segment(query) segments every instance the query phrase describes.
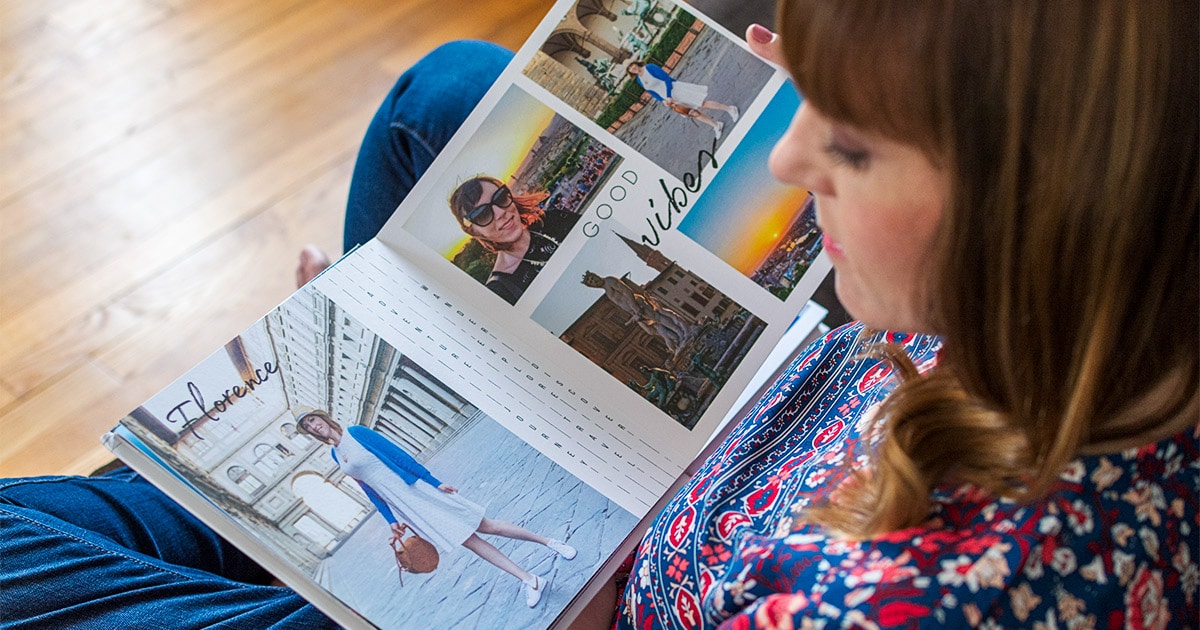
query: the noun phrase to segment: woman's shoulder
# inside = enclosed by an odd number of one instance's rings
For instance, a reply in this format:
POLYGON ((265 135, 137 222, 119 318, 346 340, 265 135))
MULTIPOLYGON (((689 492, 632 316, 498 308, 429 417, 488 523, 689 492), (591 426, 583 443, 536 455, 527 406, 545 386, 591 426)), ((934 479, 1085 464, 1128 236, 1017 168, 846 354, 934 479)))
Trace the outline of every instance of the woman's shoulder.
POLYGON ((778 379, 772 393, 787 396, 800 387, 817 387, 826 392, 841 392, 857 398, 879 398, 897 383, 889 362, 866 355, 864 351, 873 343, 886 342, 901 345, 920 370, 929 369, 936 361, 941 342, 937 337, 889 331, 870 331, 860 322, 855 321, 836 328, 811 343, 797 354, 778 379))
MULTIPOLYGON (((1156 442, 1115 452, 1082 456, 1068 464, 1045 499, 1047 512, 1076 524, 1072 529, 1076 536, 1096 531, 1101 533, 1126 526, 1139 529, 1143 532, 1181 526, 1190 531, 1197 522, 1199 499, 1195 493, 1200 484, 1200 435, 1197 428, 1190 428, 1156 442), (1093 518, 1097 526, 1077 526, 1093 518)), ((1191 532, 1194 539, 1199 532, 1191 532)))
POLYGON ((565 237, 579 220, 580 215, 575 213, 557 209, 547 209, 539 220, 540 225, 536 225, 531 228, 557 239, 565 237))
MULTIPOLYGON (((730 430, 718 451, 701 465, 689 491, 697 495, 713 494, 705 500, 731 505, 744 501, 756 504, 763 523, 781 520, 794 505, 823 495, 847 474, 846 459, 859 448, 876 407, 896 381, 888 363, 862 354, 864 326, 853 322, 831 331, 802 350, 744 418, 730 430), (743 472, 720 484, 710 483, 709 478, 735 468, 743 472), (791 500, 784 500, 781 494, 796 494, 791 500), (792 479, 781 486, 783 479, 792 479)), ((892 341, 905 344, 917 357, 934 355, 937 347, 936 339, 884 332, 892 341)))
POLYGON ((934 515, 926 524, 859 541, 846 540, 807 524, 777 535, 754 535, 741 538, 723 575, 710 592, 709 605, 721 614, 776 615, 847 620, 872 620, 882 627, 903 626, 914 618, 936 620, 939 624, 993 627, 1104 625, 1135 627, 1166 627, 1197 616, 1200 588, 1200 556, 1196 488, 1200 482, 1196 432, 1186 431, 1151 445, 1118 453, 1079 458, 1064 470, 1057 485, 1044 497, 1028 502, 998 498, 968 484, 943 488, 936 497, 934 515), (821 598, 813 599, 813 584, 820 584, 821 598))
POLYGON ((368 427, 361 425, 350 425, 345 431, 346 435, 350 436, 355 443, 365 448, 377 447, 380 442, 387 442, 384 438, 373 430, 368 427))
POLYGON ((1200 486, 1200 447, 1195 429, 1190 429, 1154 443, 1117 452, 1077 457, 1063 469, 1054 485, 1041 497, 1025 502, 993 497, 971 485, 948 485, 938 489, 933 496, 938 521, 947 528, 957 530, 993 528, 1009 531, 1029 530, 1047 538, 1056 539, 1055 546, 1112 546, 1114 534, 1139 530, 1144 538, 1153 530, 1163 531, 1173 528, 1192 529, 1199 515, 1196 488, 1200 486))
POLYGON ((656 78, 663 79, 670 79, 670 77, 666 70, 659 65, 655 64, 645 64, 645 70, 656 78))
POLYGON ((493 270, 485 282, 485 286, 497 295, 509 303, 514 305, 525 289, 523 288, 511 273, 493 270))
POLYGON ((1091 618, 1124 627, 1167 627, 1198 616, 1200 585, 1200 540, 1197 489, 1200 485, 1200 450, 1194 428, 1155 443, 1119 452, 1081 457, 1064 469, 1057 486, 1035 509, 1036 521, 1024 526, 1040 535, 1030 549, 1005 596, 1001 625, 1021 624, 1057 615, 1057 620, 1068 627, 1091 618))
MULTIPOLYGON (((1063 472, 1049 497, 1058 512, 1069 520, 1085 518, 1088 514, 1075 514, 1080 510, 1090 512, 1097 522, 1096 531, 1110 531, 1127 527, 1144 538, 1152 531, 1171 537, 1183 534, 1192 541, 1193 546, 1200 546, 1200 532, 1194 531, 1199 517, 1197 489, 1200 485, 1200 435, 1197 428, 1190 428, 1156 442, 1116 452, 1083 456, 1070 463, 1063 472)), ((1078 535, 1092 531, 1090 527, 1084 531, 1076 527, 1073 532, 1078 535)))

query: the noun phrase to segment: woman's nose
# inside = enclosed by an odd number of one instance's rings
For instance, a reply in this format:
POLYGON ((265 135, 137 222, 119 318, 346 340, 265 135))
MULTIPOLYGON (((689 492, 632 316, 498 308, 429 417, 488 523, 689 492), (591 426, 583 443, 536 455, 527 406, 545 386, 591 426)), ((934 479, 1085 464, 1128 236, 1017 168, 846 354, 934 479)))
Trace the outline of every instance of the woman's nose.
POLYGON ((770 154, 768 165, 773 176, 781 182, 804 189, 819 195, 828 195, 832 193, 832 185, 821 159, 819 122, 811 108, 806 104, 802 104, 795 114, 791 123, 770 154))

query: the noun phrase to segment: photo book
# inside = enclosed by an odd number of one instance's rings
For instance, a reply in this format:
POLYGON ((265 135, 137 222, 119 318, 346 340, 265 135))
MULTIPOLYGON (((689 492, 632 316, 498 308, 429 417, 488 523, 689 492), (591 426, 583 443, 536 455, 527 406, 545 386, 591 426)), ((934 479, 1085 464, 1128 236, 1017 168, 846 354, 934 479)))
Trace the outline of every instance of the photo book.
POLYGON ((829 271, 809 194, 773 181, 766 157, 800 103, 784 72, 752 55, 742 40, 688 6, 667 0, 562 1, 558 2, 375 239, 347 254, 313 281, 120 421, 103 439, 113 452, 344 627, 538 628, 566 625, 633 549, 647 521, 689 475, 689 468, 819 322, 823 311, 808 300, 829 271))

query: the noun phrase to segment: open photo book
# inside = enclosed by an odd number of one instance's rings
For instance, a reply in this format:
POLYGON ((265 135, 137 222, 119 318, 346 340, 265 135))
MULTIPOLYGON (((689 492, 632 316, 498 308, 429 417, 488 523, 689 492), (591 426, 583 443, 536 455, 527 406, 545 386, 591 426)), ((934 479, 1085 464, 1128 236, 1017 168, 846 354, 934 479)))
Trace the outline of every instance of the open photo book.
POLYGON ((567 624, 634 546, 647 520, 687 477, 689 468, 822 318, 809 298, 829 271, 809 194, 772 181, 766 157, 800 102, 785 73, 751 54, 742 40, 688 6, 663 0, 601 2, 559 1, 375 239, 349 253, 271 312, 121 420, 103 440, 114 453, 344 627, 536 628, 567 624), (392 539, 398 530, 436 552, 436 568, 404 565, 424 550, 399 560, 392 539), (541 581, 533 601, 497 555, 541 581))

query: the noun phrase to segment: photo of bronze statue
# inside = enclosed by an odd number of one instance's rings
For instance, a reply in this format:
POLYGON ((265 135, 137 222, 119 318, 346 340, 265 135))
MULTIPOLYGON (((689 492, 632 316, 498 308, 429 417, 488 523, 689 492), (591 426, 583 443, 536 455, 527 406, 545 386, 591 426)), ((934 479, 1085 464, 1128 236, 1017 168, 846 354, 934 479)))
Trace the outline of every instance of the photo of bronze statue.
POLYGON ((658 250, 612 231, 604 232, 591 239, 533 314, 534 320, 680 424, 690 429, 695 425, 766 326, 764 322, 690 269, 684 268, 658 250))

